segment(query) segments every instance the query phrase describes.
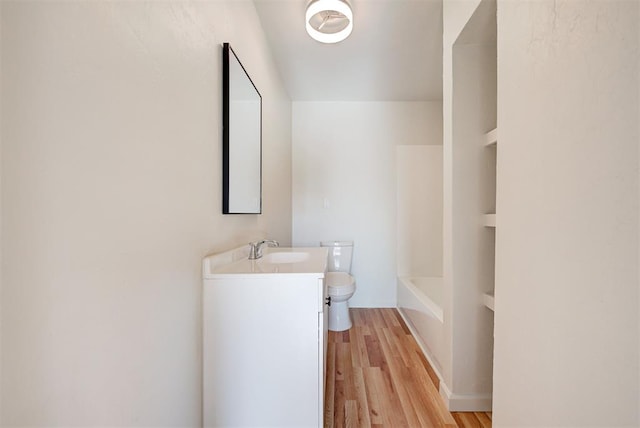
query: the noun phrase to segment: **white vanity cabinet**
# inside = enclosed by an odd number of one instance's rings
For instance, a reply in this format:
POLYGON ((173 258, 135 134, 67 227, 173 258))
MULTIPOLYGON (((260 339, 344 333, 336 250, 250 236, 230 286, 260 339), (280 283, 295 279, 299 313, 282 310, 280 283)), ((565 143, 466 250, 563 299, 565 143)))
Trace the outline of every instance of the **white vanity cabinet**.
POLYGON ((234 426, 323 427, 323 419, 327 326, 325 273, 327 265, 327 253, 325 248, 266 249, 264 258, 257 260, 247 260, 242 249, 209 257, 204 260, 203 321, 203 411, 204 426, 234 426))

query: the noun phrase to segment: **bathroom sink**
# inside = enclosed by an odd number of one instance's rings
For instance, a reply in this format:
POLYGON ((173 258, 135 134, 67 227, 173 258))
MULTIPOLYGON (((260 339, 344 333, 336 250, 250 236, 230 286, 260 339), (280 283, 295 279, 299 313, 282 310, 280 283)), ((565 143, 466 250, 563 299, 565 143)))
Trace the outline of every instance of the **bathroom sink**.
POLYGON ((309 252, 283 251, 275 251, 264 255, 262 258, 262 262, 273 264, 285 264, 298 263, 309 259, 309 252))
POLYGON ((321 247, 274 247, 264 248, 263 256, 255 260, 248 259, 248 247, 244 246, 232 250, 205 258, 203 264, 203 277, 209 279, 226 277, 230 278, 247 275, 253 279, 257 276, 272 277, 276 275, 310 275, 314 277, 319 273, 324 274, 327 268, 328 256, 327 248, 321 247))

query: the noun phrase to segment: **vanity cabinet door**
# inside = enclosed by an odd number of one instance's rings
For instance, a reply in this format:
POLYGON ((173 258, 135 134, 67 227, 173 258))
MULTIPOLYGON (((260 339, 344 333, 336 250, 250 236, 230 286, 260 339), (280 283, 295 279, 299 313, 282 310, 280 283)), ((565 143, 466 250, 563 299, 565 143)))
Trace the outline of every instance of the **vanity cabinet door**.
POLYGON ((205 426, 273 426, 314 427, 323 416, 318 414, 323 392, 322 380, 318 373, 321 355, 318 318, 324 314, 318 311, 318 278, 305 278, 284 275, 273 280, 247 278, 214 280, 205 283, 203 301, 204 306, 203 347, 204 368, 203 413, 205 426))

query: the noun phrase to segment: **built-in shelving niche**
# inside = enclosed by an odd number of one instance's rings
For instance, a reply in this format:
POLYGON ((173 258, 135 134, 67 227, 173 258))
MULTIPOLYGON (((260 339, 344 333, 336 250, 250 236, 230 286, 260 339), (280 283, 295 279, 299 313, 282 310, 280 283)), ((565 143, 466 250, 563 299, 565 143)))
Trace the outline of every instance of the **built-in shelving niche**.
MULTIPOLYGON (((484 213, 481 218, 483 226, 493 229, 493 233, 487 233, 492 241, 491 246, 494 252, 492 260, 494 265, 490 267, 491 268, 493 281, 495 281, 495 229, 497 226, 497 218, 495 209, 496 164, 497 160, 498 130, 494 128, 483 135, 482 144, 485 148, 485 169, 484 178, 487 196, 490 201, 488 204, 493 208, 492 212, 484 213)), ((482 294, 482 302, 490 310, 495 311, 495 301, 494 288, 482 294)))
POLYGON ((495 289, 496 221, 496 160, 498 131, 490 132, 498 127, 497 106, 496 2, 492 0, 479 0, 477 7, 452 45, 450 70, 451 74, 450 110, 445 107, 445 114, 451 118, 451 122, 445 121, 445 150, 451 149, 451 157, 445 156, 444 172, 450 181, 450 186, 445 186, 444 218, 450 222, 449 233, 445 238, 451 246, 450 264, 443 272, 452 285, 446 289, 445 330, 443 338, 451 351, 445 364, 449 374, 440 386, 450 409, 469 411, 486 411, 491 409, 493 366, 494 312, 485 306, 485 300, 492 306, 490 296, 494 291, 499 295, 499 289, 495 289), (448 386, 446 380, 457 379, 448 386))

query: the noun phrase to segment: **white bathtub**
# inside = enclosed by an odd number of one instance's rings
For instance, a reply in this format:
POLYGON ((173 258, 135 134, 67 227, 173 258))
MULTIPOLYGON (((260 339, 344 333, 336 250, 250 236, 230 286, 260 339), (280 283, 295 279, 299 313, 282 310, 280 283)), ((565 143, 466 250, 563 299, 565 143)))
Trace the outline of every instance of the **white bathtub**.
POLYGON ((444 328, 442 304, 443 300, 443 283, 441 277, 398 277, 397 295, 398 309, 425 355, 438 375, 442 379, 441 363, 444 349, 444 328))

